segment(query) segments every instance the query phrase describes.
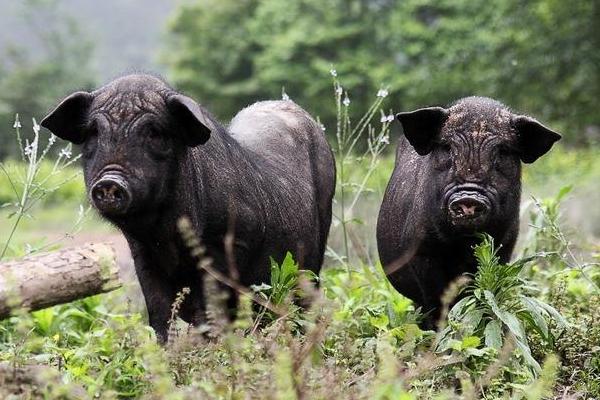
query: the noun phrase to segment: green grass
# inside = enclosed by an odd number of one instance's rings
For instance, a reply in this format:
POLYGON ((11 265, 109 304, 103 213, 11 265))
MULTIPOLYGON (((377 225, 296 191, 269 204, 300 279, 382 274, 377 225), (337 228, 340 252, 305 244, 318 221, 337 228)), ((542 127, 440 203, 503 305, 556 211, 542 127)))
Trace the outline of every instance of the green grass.
MULTIPOLYGON (((69 201, 62 203, 52 203, 34 209, 20 221, 9 246, 6 257, 11 258, 23 255, 28 252, 40 249, 49 250, 58 248, 68 238, 80 234, 101 237, 115 232, 115 228, 98 216, 87 204, 69 201)), ((12 229, 15 217, 9 209, 0 209, 0 221, 4 221, 0 226, 0 246, 3 246, 12 229)))
MULTIPOLYGON (((411 302, 392 289, 378 264, 362 263, 355 258, 349 266, 333 262, 320 275, 320 292, 307 291, 313 300, 309 312, 302 313, 297 309, 281 317, 252 309, 248 301, 242 301, 238 319, 230 325, 223 321, 222 297, 214 284, 208 283, 210 318, 202 330, 216 333, 207 335, 180 322, 171 329, 172 342, 166 349, 158 346, 140 311, 127 304, 123 290, 28 314, 22 312, 0 323, 0 360, 11 366, 15 377, 0 375, 5 383, 0 390, 0 397, 23 389, 14 379, 24 373, 20 367, 33 363, 47 366, 55 374, 36 386, 25 386, 32 398, 133 398, 144 396, 167 399, 224 398, 318 398, 401 399, 546 398, 552 393, 581 393, 591 398, 600 396, 600 357, 596 349, 600 339, 600 301, 598 268, 585 262, 599 261, 600 248, 590 243, 568 239, 561 231, 562 199, 552 197, 531 210, 531 234, 525 235, 527 254, 547 252, 518 269, 506 267, 501 282, 490 242, 478 248, 480 263, 485 267, 475 281, 478 288, 494 292, 495 302, 471 292, 475 299, 471 306, 451 309, 444 336, 420 330, 415 322, 421 317, 411 302), (519 309, 541 302, 551 304, 567 321, 566 327, 546 311, 519 309), (578 249, 576 260, 565 256, 567 248, 578 249), (518 326, 505 313, 514 313, 518 326), (475 317, 481 324, 472 326, 475 317)), ((65 231, 65 221, 75 220, 77 204, 64 203, 37 210, 35 219, 24 219, 17 241, 36 240, 43 231, 65 231)), ((261 288, 265 300, 275 299, 286 307, 297 293, 291 284, 298 281, 296 268, 287 259, 270 284, 261 288)), ((84 226, 100 232, 111 229, 94 218, 84 226)))
MULTIPOLYGON (((237 322, 223 326, 223 309, 216 286, 207 284, 211 314, 203 332, 218 331, 218 335, 206 335, 180 324, 171 331, 171 343, 166 349, 156 346, 152 332, 138 312, 131 310, 121 299, 122 293, 107 294, 28 314, 19 314, 0 324, 0 359, 18 367, 32 362, 49 366, 59 372, 58 383, 39 388, 37 393, 51 398, 56 393, 80 393, 82 388, 88 397, 117 398, 148 396, 165 399, 224 398, 316 398, 405 399, 502 397, 540 399, 553 391, 557 393, 567 386, 571 392, 580 391, 591 397, 600 395, 596 381, 600 373, 600 357, 591 346, 600 339, 600 325, 592 316, 600 312, 600 302, 590 286, 569 289, 571 283, 583 284, 581 274, 552 276, 561 266, 556 259, 546 272, 525 280, 523 288, 539 299, 552 302, 568 319, 568 331, 543 316, 547 329, 555 335, 555 342, 541 341, 538 330, 523 325, 529 351, 542 365, 541 369, 532 369, 515 346, 511 330, 499 328, 498 333, 506 342, 498 346, 487 343, 487 329, 463 332, 464 322, 452 322, 453 344, 445 350, 435 349, 439 339, 433 332, 422 332, 415 323, 419 315, 410 302, 392 289, 378 266, 353 266, 349 275, 347 268, 327 268, 321 275, 321 291, 312 292, 312 306, 307 312, 289 314, 256 328, 260 313, 253 312, 249 302, 242 301, 237 322), (532 291, 531 287, 543 285, 547 291, 532 291)), ((494 269, 493 249, 489 243, 478 249, 482 261, 494 269)), ((516 297, 512 289, 497 288, 505 291, 498 307, 503 307, 516 297)), ((15 390, 9 378, 0 393, 15 390)), ((289 293, 290 288, 285 286, 279 294, 289 293)), ((270 297, 279 295, 267 290, 270 297)), ((592 274, 599 282, 600 274, 592 274)), ((535 261, 533 267, 543 266, 535 261)))

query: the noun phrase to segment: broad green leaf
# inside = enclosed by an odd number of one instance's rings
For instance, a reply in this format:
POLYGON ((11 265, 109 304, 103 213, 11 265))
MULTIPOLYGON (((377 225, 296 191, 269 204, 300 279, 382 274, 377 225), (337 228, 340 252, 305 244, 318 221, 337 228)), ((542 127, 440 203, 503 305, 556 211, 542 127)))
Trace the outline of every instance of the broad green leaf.
POLYGON ((471 310, 466 313, 461 321, 462 329, 461 329, 464 334, 472 334, 476 330, 480 323, 483 316, 483 311, 475 309, 476 310, 471 310))
POLYGON ((461 319, 461 315, 465 312, 465 309, 472 305, 474 301, 472 297, 465 297, 457 302, 451 309, 448 313, 448 318, 449 320, 453 320, 455 321, 461 319))
POLYGON ((502 334, 502 328, 500 323, 496 320, 491 320, 486 326, 484 331, 485 341, 486 346, 494 348, 498 350, 502 347, 503 343, 502 334))
POLYGON ((524 360, 532 369, 537 376, 541 372, 541 368, 538 362, 532 357, 530 349, 528 345, 517 339, 515 342, 516 346, 520 351, 521 355, 523 356, 524 360))
POLYGON ((545 340, 549 340, 549 333, 548 326, 544 317, 541 312, 545 310, 538 305, 529 298, 525 296, 521 296, 521 302, 524 307, 526 311, 523 311, 530 315, 533 323, 533 328, 538 331, 545 340))
POLYGON ((524 340, 526 337, 525 331, 522 324, 514 314, 505 312, 503 314, 503 321, 507 326, 512 333, 520 340, 524 340))
POLYGON ((482 357, 487 353, 486 349, 482 349, 474 348, 470 347, 472 348, 468 348, 464 349, 467 355, 477 357, 482 357))
POLYGON ((369 320, 371 324, 375 327, 380 330, 386 330, 388 326, 389 322, 387 315, 383 314, 382 314, 378 316, 371 316, 369 320))
POLYGON ((480 344, 480 338, 475 336, 467 336, 462 339, 462 349, 475 348, 477 348, 480 344))
POLYGON ((494 313, 508 328, 518 339, 524 340, 525 336, 525 333, 519 320, 512 314, 501 310, 496 302, 494 295, 490 291, 486 290, 484 293, 486 299, 491 308, 494 313))
POLYGON ((564 197, 572 191, 573 185, 566 185, 560 189, 555 199, 556 202, 560 202, 564 197))
POLYGON ((33 318, 37 326, 41 333, 46 335, 50 334, 50 330, 54 319, 54 308, 46 308, 32 313, 33 318))
POLYGON ((449 339, 447 344, 448 348, 455 350, 460 351, 463 349, 462 341, 461 341, 454 339, 449 339))
POLYGON ((538 299, 534 298, 529 298, 532 302, 536 303, 539 307, 543 308, 554 320, 558 323, 560 328, 563 329, 567 328, 568 324, 567 320, 553 307, 546 303, 538 299))
POLYGON ((453 331, 452 330, 448 325, 440 334, 440 338, 436 346, 435 347, 435 351, 438 352, 443 352, 451 348, 450 345, 450 341, 453 340, 451 337, 453 331))

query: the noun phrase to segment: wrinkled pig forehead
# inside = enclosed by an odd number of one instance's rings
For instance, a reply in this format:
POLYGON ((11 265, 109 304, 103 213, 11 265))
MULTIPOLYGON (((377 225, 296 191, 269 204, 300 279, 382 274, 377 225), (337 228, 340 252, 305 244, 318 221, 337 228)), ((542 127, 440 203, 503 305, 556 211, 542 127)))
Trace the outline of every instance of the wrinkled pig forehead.
POLYGON ((511 123, 512 117, 512 113, 505 107, 498 103, 494 104, 462 104, 460 103, 453 106, 449 109, 449 115, 442 130, 442 136, 451 137, 457 135, 467 135, 476 137, 483 136, 500 136, 507 139, 513 138, 515 133, 511 123))
POLYGON ((92 103, 92 114, 100 114, 108 118, 111 123, 126 123, 132 119, 138 118, 146 114, 160 115, 166 112, 166 106, 164 94, 155 90, 116 90, 112 87, 107 89, 97 92, 92 103))

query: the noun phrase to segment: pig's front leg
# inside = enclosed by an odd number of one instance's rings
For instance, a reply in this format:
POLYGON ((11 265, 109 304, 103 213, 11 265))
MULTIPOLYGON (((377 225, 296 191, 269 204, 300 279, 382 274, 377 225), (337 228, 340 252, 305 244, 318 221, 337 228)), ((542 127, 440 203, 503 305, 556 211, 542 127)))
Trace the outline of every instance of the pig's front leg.
POLYGON ((156 270, 152 268, 152 264, 139 257, 135 259, 135 267, 139 282, 144 296, 149 318, 149 324, 155 331, 159 343, 163 344, 166 343, 168 336, 168 323, 171 313, 171 306, 175 298, 175 292, 170 282, 162 275, 158 274, 156 270))

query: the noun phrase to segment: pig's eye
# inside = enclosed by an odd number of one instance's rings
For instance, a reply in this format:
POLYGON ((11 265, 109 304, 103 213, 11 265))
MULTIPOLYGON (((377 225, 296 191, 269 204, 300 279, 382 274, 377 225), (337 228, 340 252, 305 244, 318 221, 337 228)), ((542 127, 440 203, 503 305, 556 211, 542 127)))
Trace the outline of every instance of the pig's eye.
POLYGON ((82 147, 82 157, 86 159, 92 158, 97 149, 98 143, 98 135, 96 125, 92 125, 88 130, 87 134, 87 138, 82 147))
POLYGON ((156 130, 152 128, 148 133, 147 137, 146 144, 152 155, 159 159, 163 159, 168 157, 171 152, 171 148, 167 137, 156 130))
POLYGON ((446 143, 442 143, 437 146, 434 152, 434 159, 435 167, 440 170, 448 170, 452 165, 452 153, 451 146, 446 143))
POLYGON ((501 164, 504 160, 512 158, 514 154, 509 148, 505 147, 500 147, 497 152, 496 164, 501 164))
POLYGON ((497 170, 506 175, 510 175, 515 168, 518 163, 516 156, 514 151, 507 147, 500 147, 497 152, 494 161, 494 165, 497 170))

